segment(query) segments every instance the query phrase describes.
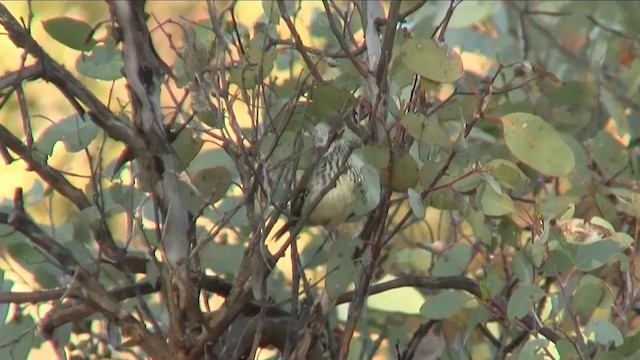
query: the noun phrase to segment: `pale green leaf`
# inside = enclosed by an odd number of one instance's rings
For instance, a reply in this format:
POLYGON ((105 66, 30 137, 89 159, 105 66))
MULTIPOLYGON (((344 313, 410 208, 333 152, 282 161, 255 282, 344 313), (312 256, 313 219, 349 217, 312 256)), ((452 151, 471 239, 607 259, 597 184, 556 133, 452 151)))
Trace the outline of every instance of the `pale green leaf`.
POLYGON ((202 198, 210 203, 214 203, 221 199, 226 193, 232 183, 231 175, 228 169, 222 166, 211 167, 213 168, 202 169, 192 176, 192 183, 198 190, 202 198))
POLYGON ((472 250, 469 244, 463 243, 458 243, 446 251, 438 260, 434 266, 432 273, 433 276, 454 276, 462 274, 467 267, 472 257, 472 250))
POLYGON ((440 46, 432 39, 407 39, 401 46, 398 55, 403 64, 420 76, 435 82, 443 82, 447 83, 454 82, 462 76, 463 72, 462 61, 458 55, 450 51, 449 53, 444 47, 440 46))
POLYGON ((357 242, 353 239, 349 237, 341 237, 335 241, 330 250, 328 258, 327 269, 325 280, 325 288, 330 298, 334 299, 344 292, 353 282, 353 277, 356 271, 356 267, 352 256, 357 242))
POLYGON ((536 302, 545 296, 545 291, 534 285, 522 285, 516 289, 509 301, 507 308, 507 315, 510 320, 521 319, 527 315, 533 308, 535 302, 536 302))
POLYGON ((488 216, 502 216, 510 213, 516 210, 511 199, 505 194, 498 194, 493 188, 489 186, 485 186, 481 196, 482 209, 483 213, 488 216))
POLYGON ((468 294, 460 291, 452 290, 445 290, 438 293, 438 294, 427 299, 424 304, 420 308, 420 313, 424 316, 430 319, 437 320, 443 319, 453 315, 463 308, 466 303, 470 298, 468 294))
POLYGON ((613 342, 615 346, 619 346, 623 344, 624 340, 621 331, 615 326, 610 322, 604 319, 600 319, 594 318, 588 323, 584 330, 585 333, 588 334, 594 333, 595 337, 595 341, 599 344, 604 345, 608 345, 613 342))
POLYGON ((410 135, 412 136, 422 143, 430 145, 437 145, 446 149, 451 148, 452 142, 448 134, 442 125, 441 125, 436 121, 428 120, 423 116, 411 113, 405 114, 400 121, 400 122, 410 135))
POLYGON ((517 158, 533 168, 547 175, 554 176, 564 176, 569 174, 575 166, 575 157, 570 147, 563 141, 558 132, 550 125, 538 116, 526 113, 512 113, 501 117, 503 128, 505 141, 512 154, 517 158))
POLYGON ((426 210, 423 204, 422 199, 419 193, 410 187, 407 191, 408 201, 413 214, 417 219, 423 219, 426 214, 426 210))

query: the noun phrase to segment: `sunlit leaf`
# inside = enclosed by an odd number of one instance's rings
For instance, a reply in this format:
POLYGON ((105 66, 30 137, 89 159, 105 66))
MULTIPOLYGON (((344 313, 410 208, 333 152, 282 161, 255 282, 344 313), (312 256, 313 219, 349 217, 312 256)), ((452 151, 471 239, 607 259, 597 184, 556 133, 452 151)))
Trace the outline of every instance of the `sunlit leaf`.
POLYGON ((43 21, 43 27, 48 34, 57 41, 69 47, 77 50, 86 51, 90 50, 98 43, 90 36, 93 31, 91 26, 85 22, 81 20, 68 17, 57 17, 43 21))
POLYGON ((602 345, 608 345, 612 343, 616 346, 622 345, 623 341, 623 337, 621 331, 610 322, 604 319, 592 319, 587 325, 584 330, 586 334, 594 333, 596 342, 602 345))
MULTIPOLYGON (((408 287, 402 287, 404 288, 392 289, 379 294, 371 295, 367 298, 367 306, 372 309, 389 312, 397 312, 414 315, 419 313, 420 307, 424 301, 424 296, 419 291, 414 288, 408 287), (399 307, 396 305, 401 302, 406 306, 399 307)), ((395 277, 389 275, 381 279, 378 283, 383 283, 395 279, 395 277)))
POLYGON ((420 308, 420 313, 424 316, 430 319, 437 320, 443 319, 453 315, 463 308, 466 303, 470 298, 468 294, 460 291, 450 290, 445 290, 440 292, 436 295, 428 298, 420 308))
POLYGON ((440 46, 433 39, 407 39, 399 49, 398 56, 402 63, 417 74, 427 79, 437 82, 454 82, 462 76, 463 68, 459 55, 440 46))
POLYGON ((75 114, 73 114, 54 123, 47 127, 38 137, 36 141, 36 148, 48 155, 52 154, 54 145, 59 141, 63 142, 67 151, 72 152, 78 152, 84 150, 93 140, 97 136, 99 128, 86 116, 82 118, 75 114))
POLYGON ((93 48, 90 54, 80 54, 76 61, 76 68, 78 72, 93 79, 100 80, 111 81, 119 79, 123 77, 122 69, 123 65, 122 55, 119 49, 110 46, 102 45, 98 45, 93 48))
POLYGON ((505 142, 515 157, 522 161, 533 168, 547 175, 554 176, 564 176, 570 173, 573 169, 575 165, 575 159, 570 147, 566 144, 552 126, 548 124, 541 118, 535 115, 524 113, 512 113, 501 117, 504 132, 505 142))

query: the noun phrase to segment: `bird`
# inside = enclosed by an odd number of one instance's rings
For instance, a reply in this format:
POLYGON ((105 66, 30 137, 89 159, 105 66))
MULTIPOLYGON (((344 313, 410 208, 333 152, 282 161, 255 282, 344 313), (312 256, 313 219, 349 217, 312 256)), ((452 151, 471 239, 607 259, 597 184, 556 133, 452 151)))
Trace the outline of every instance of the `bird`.
POLYGON ((364 177, 355 155, 351 153, 354 142, 343 138, 344 131, 338 132, 332 140, 326 125, 320 124, 316 127, 315 142, 325 142, 323 148, 327 149, 321 156, 316 166, 312 171, 299 197, 294 199, 291 205, 291 219, 275 234, 275 239, 278 239, 291 229, 304 217, 305 225, 314 226, 323 226, 330 232, 345 223, 358 220, 359 216, 356 211, 358 204, 365 201, 366 195, 364 177), (330 142, 327 148, 326 142, 330 142))

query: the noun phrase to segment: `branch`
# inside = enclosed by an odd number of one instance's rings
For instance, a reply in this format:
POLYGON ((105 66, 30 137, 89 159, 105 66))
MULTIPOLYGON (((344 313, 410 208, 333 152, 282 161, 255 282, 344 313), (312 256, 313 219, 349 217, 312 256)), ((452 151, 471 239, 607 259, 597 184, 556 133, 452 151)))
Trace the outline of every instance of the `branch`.
POLYGON ((366 78, 367 74, 367 70, 362 66, 362 62, 358 61, 350 50, 348 45, 336 23, 327 0, 323 0, 322 2, 326 13, 330 28, 344 53, 350 60, 356 69, 362 76, 366 78))
POLYGON ((34 80, 43 76, 43 71, 42 67, 40 63, 36 63, 36 64, 28 66, 12 72, 6 74, 0 78, 0 91, 8 87, 13 86, 19 82, 26 80, 34 80))
MULTIPOLYGON (((402 287, 408 287, 421 288, 427 290, 440 290, 449 289, 462 290, 469 293, 478 299, 478 301, 495 310, 500 314, 502 319, 507 319, 507 303, 503 298, 484 299, 479 283, 472 279, 460 276, 436 277, 412 276, 406 276, 371 286, 366 295, 371 295, 402 287)), ((518 321, 530 333, 539 333, 556 344, 562 338, 557 333, 549 328, 545 327, 540 328, 537 322, 533 316, 529 315, 518 321)), ((357 291, 350 291, 339 296, 337 300, 337 304, 345 303, 351 301, 356 295, 357 291)))
POLYGON ((178 187, 179 183, 176 159, 164 130, 160 92, 165 74, 170 73, 167 66, 158 55, 154 48, 149 30, 146 24, 147 15, 144 11, 145 2, 108 1, 109 8, 122 35, 124 68, 124 74, 128 85, 132 108, 134 126, 140 130, 151 153, 143 158, 138 157, 141 171, 137 176, 143 181, 148 181, 153 190, 153 194, 159 205, 162 218, 157 221, 163 223, 162 229, 161 242, 166 265, 163 269, 161 280, 166 291, 165 298, 170 319, 169 324, 170 329, 169 342, 177 353, 184 352, 192 334, 200 331, 201 315, 196 292, 191 283, 189 274, 193 264, 189 257, 190 249, 188 212, 178 187))
POLYGON ((22 188, 16 188, 14 196, 14 211, 6 219, 6 223, 25 235, 34 245, 42 249, 48 255, 52 256, 57 262, 64 273, 69 274, 73 273, 74 269, 79 266, 79 262, 75 258, 71 252, 46 233, 29 217, 24 208, 24 202, 22 188))
POLYGON ((25 49, 29 54, 38 59, 42 68, 42 79, 53 83, 69 99, 78 100, 87 107, 92 120, 107 133, 109 137, 122 142, 132 147, 136 153, 144 151, 145 147, 143 139, 139 137, 131 127, 120 121, 119 117, 114 114, 88 89, 66 69, 50 57, 31 36, 28 30, 23 27, 11 14, 4 5, 0 3, 0 23, 6 30, 11 40, 17 47, 25 49))
POLYGON ((278 5, 279 10, 282 18, 289 29, 290 33, 294 40, 294 43, 298 51, 299 52, 314 78, 314 79, 320 83, 325 83, 325 82, 318 70, 316 65, 312 60, 309 55, 305 50, 303 42, 292 21, 287 12, 284 0, 276 0, 278 5))

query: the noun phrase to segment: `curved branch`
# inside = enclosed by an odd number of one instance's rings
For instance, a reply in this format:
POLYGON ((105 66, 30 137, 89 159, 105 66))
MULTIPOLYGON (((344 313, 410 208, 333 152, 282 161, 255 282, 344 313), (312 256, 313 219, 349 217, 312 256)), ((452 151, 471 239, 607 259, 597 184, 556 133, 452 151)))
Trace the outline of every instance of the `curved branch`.
MULTIPOLYGON (((371 295, 402 287, 408 287, 421 288, 427 290, 437 290, 450 289, 461 290, 469 293, 488 306, 493 310, 495 310, 505 319, 507 318, 506 313, 507 303, 503 298, 484 299, 480 286, 475 280, 460 276, 436 277, 412 276, 407 276, 370 286, 367 295, 371 295)), ((540 328, 533 316, 528 315, 519 321, 530 333, 539 333, 554 343, 558 342, 562 338, 556 332, 549 328, 545 327, 540 328)), ((341 294, 338 298, 337 304, 345 303, 351 301, 356 295, 356 290, 341 294)))

